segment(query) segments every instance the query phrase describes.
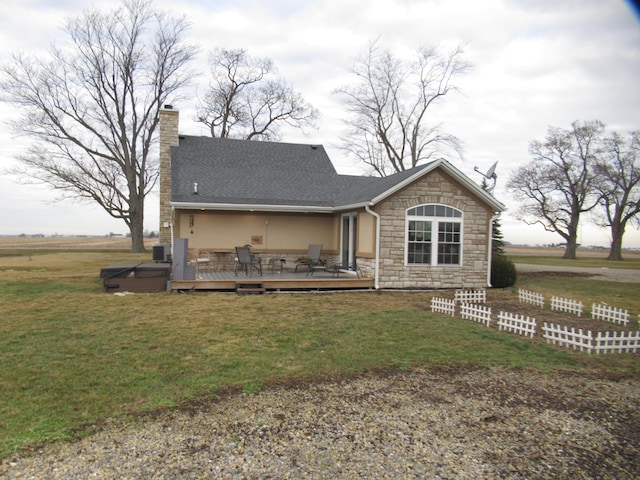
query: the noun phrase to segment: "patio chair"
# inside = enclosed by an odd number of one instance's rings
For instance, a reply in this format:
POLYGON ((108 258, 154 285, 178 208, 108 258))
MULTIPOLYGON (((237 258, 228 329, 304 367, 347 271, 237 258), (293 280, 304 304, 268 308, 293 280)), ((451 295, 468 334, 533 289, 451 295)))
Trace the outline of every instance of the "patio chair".
POLYGON ((237 261, 234 274, 237 276, 240 269, 244 267, 245 273, 247 276, 255 270, 262 276, 262 272, 261 259, 255 255, 251 254, 250 247, 246 246, 241 247, 235 247, 237 256, 237 261))
POLYGON ((314 268, 321 268, 325 266, 327 262, 320 258, 322 250, 322 244, 309 244, 307 255, 301 261, 297 262, 297 266, 295 268, 296 272, 300 266, 306 266, 309 272, 314 268))
POLYGON ((332 274, 332 277, 339 277, 341 273, 349 273, 353 274, 357 276, 358 279, 364 277, 360 268, 357 264, 355 257, 352 264, 324 264, 313 266, 310 269, 307 273, 307 277, 312 276, 315 271, 324 271, 332 274))

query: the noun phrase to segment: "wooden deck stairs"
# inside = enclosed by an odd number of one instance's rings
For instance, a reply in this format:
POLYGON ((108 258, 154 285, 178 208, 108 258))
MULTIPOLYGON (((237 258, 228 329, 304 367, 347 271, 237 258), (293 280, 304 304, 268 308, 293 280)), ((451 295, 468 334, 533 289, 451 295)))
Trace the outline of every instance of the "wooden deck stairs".
POLYGON ((262 281, 258 280, 237 280, 235 283, 235 290, 238 295, 245 294, 263 294, 266 290, 262 281))

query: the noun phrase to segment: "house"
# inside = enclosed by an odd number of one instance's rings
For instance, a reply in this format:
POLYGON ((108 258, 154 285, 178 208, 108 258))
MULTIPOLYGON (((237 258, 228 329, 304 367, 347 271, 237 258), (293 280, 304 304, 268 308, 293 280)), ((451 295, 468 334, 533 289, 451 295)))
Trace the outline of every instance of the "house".
POLYGON ((235 246, 249 244, 268 258, 282 258, 292 261, 305 253, 309 244, 323 244, 323 253, 332 262, 352 269, 355 263, 375 288, 406 289, 437 288, 482 288, 488 286, 491 258, 492 218, 505 207, 446 160, 441 159, 383 178, 337 174, 323 146, 250 141, 178 135, 179 112, 166 107, 160 112, 160 242, 171 244, 175 238, 187 238, 189 251, 196 257, 201 251, 231 254, 235 246))

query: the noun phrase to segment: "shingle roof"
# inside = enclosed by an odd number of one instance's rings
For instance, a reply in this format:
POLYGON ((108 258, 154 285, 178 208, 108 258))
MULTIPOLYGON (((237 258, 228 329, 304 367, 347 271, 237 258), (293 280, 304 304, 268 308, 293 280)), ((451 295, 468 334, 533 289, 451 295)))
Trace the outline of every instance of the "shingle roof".
POLYGON ((172 202, 184 204, 223 205, 259 205, 265 207, 315 207, 321 209, 332 209, 369 202, 427 168, 429 164, 382 178, 342 175, 337 173, 322 145, 295 144, 188 136, 181 136, 179 146, 172 148, 172 202), (197 183, 197 194, 194 194, 194 183, 197 183))

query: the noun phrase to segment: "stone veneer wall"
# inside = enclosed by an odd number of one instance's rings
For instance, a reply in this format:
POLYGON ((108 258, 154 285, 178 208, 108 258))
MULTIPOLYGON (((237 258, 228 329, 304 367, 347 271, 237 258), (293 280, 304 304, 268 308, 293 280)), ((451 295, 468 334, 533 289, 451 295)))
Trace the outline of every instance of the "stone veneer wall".
POLYGON ((380 288, 412 289, 467 288, 483 288, 487 286, 487 250, 488 222, 492 213, 488 207, 473 197, 466 190, 440 171, 436 170, 392 197, 381 205, 381 236, 379 284, 380 288), (447 205, 463 211, 463 238, 462 265, 430 266, 404 266, 405 247, 405 210, 417 205, 430 203, 447 205))
POLYGON ((159 178, 160 190, 159 199, 160 203, 159 214, 159 243, 171 244, 171 229, 170 225, 173 221, 171 207, 171 147, 179 144, 178 128, 179 124, 179 111, 166 108, 160 111, 159 169, 160 174, 159 178))
POLYGON ((375 259, 370 258, 357 257, 357 265, 360 272, 364 278, 374 278, 375 274, 375 259))

